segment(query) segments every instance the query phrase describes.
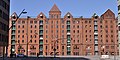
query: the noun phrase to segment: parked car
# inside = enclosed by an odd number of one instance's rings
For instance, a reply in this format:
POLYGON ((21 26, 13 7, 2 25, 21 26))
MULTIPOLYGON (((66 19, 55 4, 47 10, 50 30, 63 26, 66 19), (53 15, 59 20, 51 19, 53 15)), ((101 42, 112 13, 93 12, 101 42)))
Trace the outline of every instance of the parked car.
POLYGON ((22 54, 17 54, 17 57, 28 57, 26 55, 22 54))

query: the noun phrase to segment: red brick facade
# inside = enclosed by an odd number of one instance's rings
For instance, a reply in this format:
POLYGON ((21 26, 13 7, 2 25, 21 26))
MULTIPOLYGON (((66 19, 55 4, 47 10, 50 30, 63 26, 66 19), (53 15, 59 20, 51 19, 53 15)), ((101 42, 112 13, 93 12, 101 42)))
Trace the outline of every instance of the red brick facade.
MULTIPOLYGON (((49 12, 49 18, 46 17, 42 12, 35 18, 18 18, 20 19, 14 24, 15 19, 11 18, 10 19, 10 26, 11 26, 13 21, 13 25, 14 23, 13 29, 10 30, 9 37, 9 49, 8 51, 10 56, 11 52, 12 54, 16 53, 16 54, 20 53, 27 54, 27 49, 28 51, 28 55, 31 56, 36 56, 37 54, 47 56, 53 56, 54 52, 54 49, 56 49, 55 53, 60 56, 73 55, 79 55, 77 56, 86 55, 98 55, 105 54, 114 55, 114 51, 117 55, 118 53, 118 36, 117 31, 118 33, 117 23, 117 19, 115 18, 115 14, 109 9, 103 14, 101 16, 97 16, 95 13, 91 18, 83 18, 82 16, 79 18, 74 18, 71 13, 68 12, 62 19, 61 16, 61 12, 55 4, 49 12), (19 47, 19 46, 21 46, 20 50, 19 47), (27 47, 28 44, 28 49, 27 47)), ((13 13, 13 15, 17 16, 16 13, 13 13)))

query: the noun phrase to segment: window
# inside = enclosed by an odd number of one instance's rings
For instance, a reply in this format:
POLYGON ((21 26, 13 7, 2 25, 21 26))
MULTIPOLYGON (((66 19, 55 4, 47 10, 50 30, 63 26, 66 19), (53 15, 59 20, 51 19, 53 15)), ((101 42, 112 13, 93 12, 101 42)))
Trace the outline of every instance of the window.
POLYGON ((104 22, 107 23, 107 21, 104 22))
POLYGON ((22 38, 24 38, 24 35, 22 35, 22 38))
POLYGON ((79 28, 79 25, 76 27, 79 28))
POLYGON ((89 33, 91 33, 91 30, 89 30, 89 33))
POLYGON ((24 25, 21 27, 24 28, 24 25))
POLYGON ((36 43, 36 39, 34 42, 36 43))
POLYGON ((111 30, 111 33, 113 33, 113 30, 111 30))
POLYGON ((88 26, 91 28, 91 25, 88 26))
POLYGON ((67 18, 70 18, 70 16, 67 16, 67 18))
POLYGON ((64 20, 61 20, 62 24, 64 24, 64 20))
POLYGON ((59 48, 57 45, 57 50, 59 48))
POLYGON ((87 23, 87 21, 84 22, 87 23))
POLYGON ((114 46, 111 46, 111 49, 114 49, 114 46))
POLYGON ((24 30, 22 30, 22 33, 24 33, 24 30))
POLYGON ((32 24, 31 27, 32 29, 32 24))
POLYGON ((53 25, 50 27, 53 28, 53 25))
POLYGON ((108 42, 108 40, 106 38, 106 42, 108 42))
POLYGON ((35 27, 36 29, 36 24, 35 27))
POLYGON ((46 43, 48 43, 48 41, 46 39, 46 43))
POLYGON ((22 43, 24 43, 24 40, 22 40, 22 43))
POLYGON ((91 21, 88 22, 91 23, 91 21))
POLYGON ((91 34, 90 37, 91 39, 91 34))
POLYGON ((108 37, 108 35, 105 36, 108 37))
POLYGON ((20 30, 18 30, 18 33, 20 33, 20 30))
POLYGON ((111 39, 111 42, 113 42, 113 39, 111 39))
POLYGON ((113 28, 113 26, 111 24, 111 28, 113 28))
POLYGON ((62 46, 62 49, 64 49, 64 46, 62 46))
POLYGON ((100 25, 100 28, 102 28, 102 25, 100 25))
POLYGON ((79 43, 79 40, 76 41, 79 43))
POLYGON ((50 22, 53 24, 53 21, 50 22))
POLYGON ((48 20, 47 19, 46 24, 48 24, 48 20))
POLYGON ((64 33, 64 30, 62 30, 62 33, 64 33))
POLYGON ((20 38, 20 35, 18 35, 18 38, 20 38))
POLYGON ((46 29, 46 33, 48 33, 48 31, 46 29))
POLYGON ((113 38, 113 35, 110 36, 113 38))
POLYGON ((79 24, 79 21, 76 22, 79 24))
POLYGON ((38 31, 34 30, 34 34, 35 33, 38 31))
POLYGON ((58 24, 58 21, 55 23, 58 24))
POLYGON ((18 23, 19 24, 22 22, 19 20, 18 23))
POLYGON ((37 24, 37 21, 34 21, 35 24, 37 24))
POLYGON ((37 37, 35 34, 35 39, 37 37))
POLYGON ((79 30, 77 30, 77 33, 79 33, 79 30))
POLYGON ((18 40, 18 43, 20 43, 20 40, 18 40))
POLYGON ((30 21, 30 24, 34 23, 32 22, 34 21, 30 21))
POLYGON ((73 25, 73 28, 75 28, 75 25, 73 25))
POLYGON ((22 21, 22 24, 26 23, 24 22, 26 21, 22 21))
POLYGON ((84 31, 87 33, 87 30, 84 31))
POLYGON ((106 28, 108 28, 108 26, 106 24, 106 28))
POLYGON ((85 25, 85 28, 87 28, 87 25, 85 25))
POLYGON ((102 23, 102 20, 100 20, 100 23, 102 23))
POLYGON ((73 24, 75 24, 75 21, 73 21, 73 24))
POLYGON ((106 49, 109 49, 109 46, 106 46, 106 49))
POLYGON ((31 37, 32 39, 32 34, 31 37))
POLYGON ((32 40, 30 40, 30 43, 32 43, 32 40))
POLYGON ((62 28, 64 28, 64 25, 62 25, 62 28))
POLYGON ((79 35, 77 35, 77 38, 79 38, 79 35))
POLYGON ((53 30, 51 30, 51 33, 53 33, 53 30))
POLYGON ((32 30, 30 30, 30 33, 32 33, 32 30))
POLYGON ((47 24, 46 26, 46 30, 48 28, 47 24))
POLYGON ((64 52, 62 52, 62 55, 64 55, 64 52))
POLYGON ((20 25, 18 25, 18 28, 20 28, 20 25))
POLYGON ((108 33, 108 30, 106 30, 106 33, 108 33))
POLYGON ((47 47, 46 45, 46 49, 47 51, 47 47))
POLYGON ((75 33, 75 30, 73 30, 73 33, 75 33))
POLYGON ((64 38, 64 35, 62 35, 62 38, 64 38))
POLYGON ((58 28, 58 25, 55 27, 58 28))

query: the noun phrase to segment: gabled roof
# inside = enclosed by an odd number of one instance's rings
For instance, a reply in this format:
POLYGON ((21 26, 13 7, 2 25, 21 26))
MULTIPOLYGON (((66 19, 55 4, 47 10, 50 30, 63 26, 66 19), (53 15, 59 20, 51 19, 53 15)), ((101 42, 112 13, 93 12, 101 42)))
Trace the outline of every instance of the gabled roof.
POLYGON ((11 16, 14 15, 17 17, 17 15, 15 11, 11 16))
POLYGON ((68 13, 64 16, 72 16, 72 14, 70 12, 66 12, 68 13))
POLYGON ((56 4, 54 4, 50 11, 60 11, 56 4))
POLYGON ((40 14, 36 17, 39 18, 41 16, 45 17, 46 19, 46 17, 41 11, 40 14))
POLYGON ((107 14, 108 12, 113 14, 114 16, 114 14, 109 8, 103 15, 107 14))

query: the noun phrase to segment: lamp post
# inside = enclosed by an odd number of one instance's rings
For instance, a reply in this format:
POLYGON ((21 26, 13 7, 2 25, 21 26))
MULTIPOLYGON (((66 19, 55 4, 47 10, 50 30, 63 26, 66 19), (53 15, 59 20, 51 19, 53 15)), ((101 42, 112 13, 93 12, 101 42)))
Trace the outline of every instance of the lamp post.
MULTIPOLYGON (((12 15, 12 18, 15 19, 16 19, 15 22, 16 23, 19 18, 22 14, 26 14, 27 13, 24 8, 21 13, 16 17, 15 15, 12 15)), ((13 27, 13 23, 12 25, 9 29, 9 30, 13 27)))
MULTIPOLYGON (((65 39, 67 38, 63 38, 59 39, 54 39, 56 40, 52 41, 53 43, 54 49, 53 47, 54 57, 56 57, 56 50, 58 50, 54 47, 56 46, 56 42, 58 42, 58 40, 65 39)), ((51 53, 52 53, 52 52, 51 51, 51 53)))
MULTIPOLYGON (((26 32, 27 38, 26 49, 26 54, 28 57, 28 44, 31 42, 29 41, 28 40, 28 21, 30 17, 28 15, 27 17, 27 34, 26 32)), ((37 34, 36 31, 35 33, 31 39, 32 40, 34 36, 38 35, 37 34)))
POLYGON ((105 53, 104 52, 105 46, 102 46, 103 56, 105 53))
MULTIPOLYGON (((19 18, 22 14, 26 14, 27 13, 24 8, 21 13, 17 16, 13 15, 11 16, 13 20, 14 18, 15 20, 15 24, 19 18)), ((9 30, 13 27, 13 23, 12 26, 9 26, 11 27, 7 30, 9 30)), ((4 60, 4 49, 3 50, 3 60, 4 60)), ((4 48, 4 46, 2 47, 4 48)))

